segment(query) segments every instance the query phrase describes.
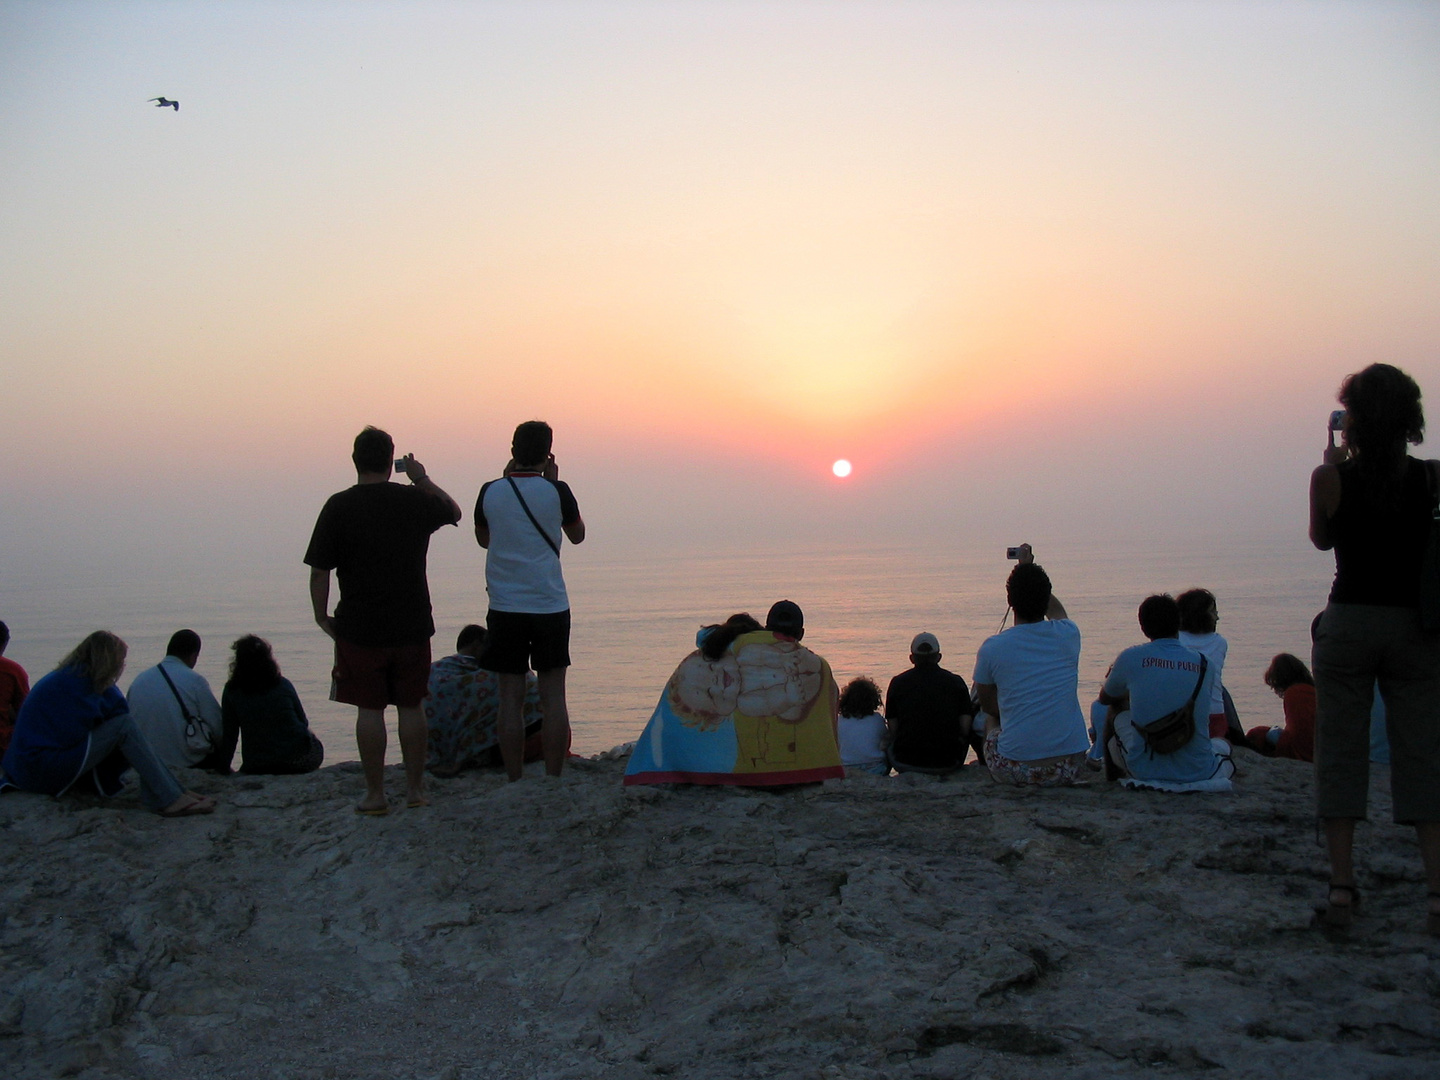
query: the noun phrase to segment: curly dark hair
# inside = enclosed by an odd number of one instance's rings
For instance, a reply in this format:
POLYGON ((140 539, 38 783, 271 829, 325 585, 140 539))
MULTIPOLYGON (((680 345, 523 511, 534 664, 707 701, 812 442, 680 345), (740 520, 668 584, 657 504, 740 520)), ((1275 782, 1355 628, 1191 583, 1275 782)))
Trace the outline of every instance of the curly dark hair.
POLYGON ((871 678, 861 676, 852 680, 846 685, 839 698, 839 715, 849 718, 861 718, 866 717, 879 710, 881 702, 881 695, 878 686, 871 678))
POLYGON ((1338 399, 1346 409, 1345 440, 1356 451, 1360 469, 1393 493, 1406 453, 1406 444, 1418 444, 1423 441, 1425 425, 1420 388, 1413 378, 1393 365, 1376 363, 1346 377, 1339 390, 1338 399))
POLYGON ((227 687, 246 694, 261 694, 273 688, 280 681, 281 673, 269 642, 251 633, 238 639, 232 644, 233 655, 227 687))

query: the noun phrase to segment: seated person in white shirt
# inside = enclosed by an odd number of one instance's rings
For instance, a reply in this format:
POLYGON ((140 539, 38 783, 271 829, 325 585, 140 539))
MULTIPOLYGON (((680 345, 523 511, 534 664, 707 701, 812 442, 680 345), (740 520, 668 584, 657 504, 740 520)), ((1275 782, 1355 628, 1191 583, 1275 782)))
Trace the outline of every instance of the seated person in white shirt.
POLYGON ((1150 642, 1128 648, 1117 657, 1098 699, 1111 710, 1106 743, 1112 776, 1117 772, 1127 786, 1176 791, 1229 791, 1234 770, 1225 739, 1211 739, 1208 724, 1208 702, 1220 673, 1198 652, 1179 641, 1180 609, 1175 599, 1167 594, 1147 597, 1139 607, 1139 625, 1150 642), (1191 710, 1191 734, 1176 750, 1161 753, 1142 731, 1186 706, 1191 710))
POLYGON ((848 772, 855 771, 886 777, 891 769, 886 756, 886 746, 889 741, 886 718, 880 713, 881 697, 877 684, 867 676, 852 679, 840 694, 837 732, 842 763, 848 772))
POLYGON ((1078 667, 1081 643, 1080 632, 1052 591, 1049 575, 1035 562, 1029 544, 1019 547, 1019 562, 1007 580, 1007 597, 1014 613, 1014 626, 987 639, 978 650, 973 685, 985 724, 985 763, 994 781, 1047 787, 1078 782, 1090 743, 1078 698, 1078 667))
POLYGON ((1223 683, 1225 663, 1228 651, 1228 641, 1216 631, 1218 623, 1218 606, 1214 596, 1208 589, 1194 588, 1181 593, 1176 599, 1180 614, 1179 642, 1204 655, 1216 674, 1210 699, 1201 701, 1197 706, 1197 719, 1205 719, 1210 737, 1226 737, 1229 724, 1225 707, 1223 683))
POLYGON ((193 670, 201 650, 201 638, 191 629, 181 629, 172 635, 161 663, 140 673, 132 682, 126 696, 130 712, 139 730, 161 761, 171 768, 219 768, 217 756, 221 746, 223 726, 221 708, 205 678, 193 670))

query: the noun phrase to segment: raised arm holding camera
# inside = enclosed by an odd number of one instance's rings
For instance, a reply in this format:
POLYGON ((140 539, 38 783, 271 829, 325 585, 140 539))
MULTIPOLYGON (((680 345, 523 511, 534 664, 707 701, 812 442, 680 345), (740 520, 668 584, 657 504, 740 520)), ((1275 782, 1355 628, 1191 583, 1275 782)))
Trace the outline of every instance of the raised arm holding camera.
POLYGON ((387 432, 368 426, 355 438, 352 456, 358 483, 328 499, 319 516, 304 561, 311 567, 310 592, 316 624, 336 642, 332 698, 357 707, 356 735, 367 790, 356 811, 380 816, 389 810, 384 788, 384 764, 387 741, 383 710, 390 704, 396 706, 409 807, 427 804, 423 788, 427 751, 427 728, 421 704, 426 692, 430 665, 430 638, 435 633, 425 566, 430 535, 443 526, 458 524, 462 515, 458 504, 429 478, 425 468, 410 454, 393 462, 411 480, 411 487, 390 483, 394 444, 387 432), (337 574, 340 597, 333 616, 329 614, 331 571, 337 574))
POLYGON ((1073 784, 1079 779, 1090 743, 1078 699, 1078 669, 1081 635, 1052 589, 1050 578, 1034 560, 1031 546, 1025 543, 1012 551, 1018 563, 1007 579, 1007 598, 1014 613, 1014 626, 986 640, 978 651, 973 683, 985 724, 985 763, 996 781, 1027 785, 1050 786, 1073 784))

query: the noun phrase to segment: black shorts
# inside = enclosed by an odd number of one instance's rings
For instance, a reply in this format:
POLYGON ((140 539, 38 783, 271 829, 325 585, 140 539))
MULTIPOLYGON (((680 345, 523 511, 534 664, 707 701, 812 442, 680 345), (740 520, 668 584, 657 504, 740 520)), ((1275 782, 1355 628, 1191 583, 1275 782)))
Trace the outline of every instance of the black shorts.
POLYGON ((487 633, 478 664, 483 669, 499 673, 521 675, 532 669, 538 672, 571 666, 568 648, 570 632, 570 613, 568 609, 561 612, 542 614, 506 612, 491 610, 487 613, 487 633))

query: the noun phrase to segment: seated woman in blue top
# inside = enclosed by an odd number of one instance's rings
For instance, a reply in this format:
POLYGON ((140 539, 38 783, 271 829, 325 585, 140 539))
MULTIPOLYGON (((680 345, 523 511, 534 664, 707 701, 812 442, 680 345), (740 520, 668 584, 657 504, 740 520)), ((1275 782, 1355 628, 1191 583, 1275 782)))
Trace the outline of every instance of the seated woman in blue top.
POLYGON ((172 817, 211 813, 215 807, 215 800, 183 789, 151 749, 130 716, 124 696, 116 687, 128 652, 126 644, 113 633, 98 630, 85 638, 54 670, 35 684, 17 716, 12 742, 3 759, 4 785, 36 793, 60 795, 79 786, 107 796, 117 794, 123 786, 121 776, 131 767, 138 773, 142 803, 163 816, 172 817))
POLYGON ((269 643, 256 635, 246 635, 234 641, 230 677, 223 689, 221 702, 223 729, 218 763, 222 772, 228 773, 239 741, 243 735, 243 761, 240 771, 249 774, 299 774, 317 771, 323 759, 323 744, 309 729, 305 711, 291 682, 282 676, 269 643))

